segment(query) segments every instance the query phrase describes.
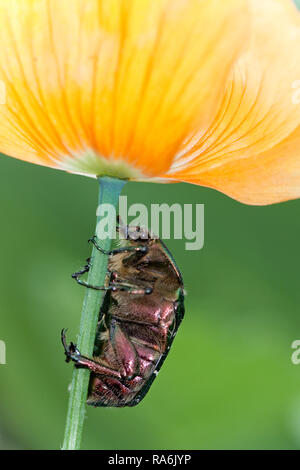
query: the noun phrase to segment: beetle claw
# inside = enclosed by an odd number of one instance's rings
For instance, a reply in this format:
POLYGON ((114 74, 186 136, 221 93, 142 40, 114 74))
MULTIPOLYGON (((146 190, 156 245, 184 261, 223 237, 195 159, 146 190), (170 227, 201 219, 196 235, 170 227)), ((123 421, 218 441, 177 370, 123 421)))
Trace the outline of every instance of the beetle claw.
POLYGON ((65 350, 66 352, 68 348, 66 341, 66 333, 68 329, 64 329, 66 328, 62 329, 61 334, 61 341, 65 350))
POLYGON ((71 361, 72 360, 76 361, 76 359, 75 358, 80 355, 80 353, 76 346, 77 345, 72 342, 68 345, 66 341, 66 333, 67 329, 63 329, 61 332, 61 339, 65 352, 66 357, 66 361, 67 363, 71 361))

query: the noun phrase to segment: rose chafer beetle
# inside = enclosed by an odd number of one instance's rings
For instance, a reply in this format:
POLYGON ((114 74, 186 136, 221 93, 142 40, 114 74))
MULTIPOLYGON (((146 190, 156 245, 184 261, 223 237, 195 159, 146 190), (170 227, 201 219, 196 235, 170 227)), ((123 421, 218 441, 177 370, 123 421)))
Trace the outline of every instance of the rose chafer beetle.
POLYGON ((74 344, 66 345, 65 330, 62 331, 62 342, 65 350, 66 362, 74 361, 77 367, 85 367, 91 371, 87 404, 95 406, 116 407, 135 406, 142 400, 150 388, 168 353, 184 314, 184 293, 182 276, 170 252, 162 241, 139 227, 126 227, 121 225, 117 228, 125 235, 119 248, 106 252, 99 246, 95 236, 90 240, 100 252, 109 256, 106 286, 93 286, 80 279, 90 269, 90 262, 80 271, 72 275, 80 284, 90 288, 107 291, 100 309, 93 358, 83 356, 74 344), (130 237, 132 231, 139 236, 130 237))

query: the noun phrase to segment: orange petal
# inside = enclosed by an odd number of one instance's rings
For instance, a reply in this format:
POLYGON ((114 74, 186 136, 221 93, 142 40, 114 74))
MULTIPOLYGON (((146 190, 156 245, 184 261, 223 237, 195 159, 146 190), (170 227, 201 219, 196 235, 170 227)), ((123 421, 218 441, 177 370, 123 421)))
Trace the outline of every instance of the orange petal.
POLYGON ((99 0, 0 0, 0 79, 5 84, 7 96, 6 105, 0 105, 0 152, 35 163, 96 175, 113 173, 134 178, 140 175, 153 176, 166 172, 183 142, 195 127, 206 128, 212 111, 219 102, 220 92, 232 64, 244 42, 247 20, 246 3, 238 0, 99 0))
POLYGON ((186 142, 167 177, 212 187, 217 189, 243 202, 251 204, 267 204, 300 196, 300 147, 299 143, 300 123, 300 14, 291 0, 249 0, 253 18, 253 37, 249 48, 236 63, 221 106, 210 126, 200 138, 186 142))

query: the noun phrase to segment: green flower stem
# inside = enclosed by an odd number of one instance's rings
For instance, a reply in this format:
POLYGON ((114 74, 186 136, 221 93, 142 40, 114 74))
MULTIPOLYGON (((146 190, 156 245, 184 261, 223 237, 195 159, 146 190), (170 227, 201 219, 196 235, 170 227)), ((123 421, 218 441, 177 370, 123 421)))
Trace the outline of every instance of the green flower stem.
MULTIPOLYGON (((76 450, 80 449, 85 413, 86 402, 89 379, 90 372, 86 369, 75 369, 73 373, 66 424, 64 440, 62 450, 76 450)), ((87 288, 83 305, 79 334, 77 344, 78 349, 83 355, 90 356, 93 354, 93 350, 100 306, 104 295, 104 291, 98 291, 87 288)), ((109 204, 116 208, 118 203, 118 199, 125 181, 104 177, 99 179, 100 186, 98 208, 103 204, 109 204)), ((100 286, 104 285, 107 270, 108 257, 102 254, 93 246, 91 262, 91 266, 88 277, 88 283, 94 285, 100 286)), ((96 234, 104 250, 110 250, 112 232, 109 237, 101 240, 101 233, 99 233, 99 225, 100 217, 97 210, 97 221, 96 234)), ((113 211, 106 211, 105 216, 107 223, 105 226, 106 234, 110 227, 115 227, 116 220, 113 211)))

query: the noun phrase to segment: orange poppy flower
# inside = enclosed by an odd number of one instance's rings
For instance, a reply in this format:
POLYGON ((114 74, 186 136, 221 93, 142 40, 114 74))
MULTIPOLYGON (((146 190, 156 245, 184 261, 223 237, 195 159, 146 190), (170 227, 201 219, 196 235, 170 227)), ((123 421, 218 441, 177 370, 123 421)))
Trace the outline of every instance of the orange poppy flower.
POLYGON ((5 89, 5 101, 0 106, 0 152, 30 162, 91 176, 105 175, 138 180, 161 181, 185 181, 215 188, 243 202, 254 204, 267 204, 300 196, 300 96, 300 14, 291 0, 155 0, 0 0, 0 82, 5 89))

